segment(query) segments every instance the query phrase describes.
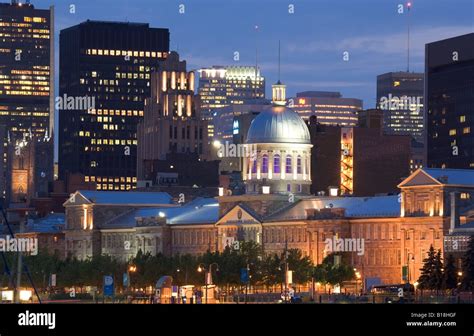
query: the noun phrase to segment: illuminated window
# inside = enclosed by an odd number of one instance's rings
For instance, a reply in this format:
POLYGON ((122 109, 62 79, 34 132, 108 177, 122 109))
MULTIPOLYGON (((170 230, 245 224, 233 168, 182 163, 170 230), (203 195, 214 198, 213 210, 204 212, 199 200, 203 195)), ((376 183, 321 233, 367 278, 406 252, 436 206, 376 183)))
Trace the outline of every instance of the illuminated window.
POLYGON ((257 171, 257 161, 255 158, 252 163, 252 172, 254 175, 257 171))
POLYGON ((470 127, 464 127, 463 130, 463 134, 469 134, 470 132, 470 127))
POLYGON ((452 136, 456 135, 457 133, 456 129, 452 129, 450 130, 449 131, 449 135, 452 136))
POLYGON ((463 116, 459 116, 461 117, 459 118, 461 123, 465 122, 466 121, 466 117, 464 114, 463 116))
POLYGON ((264 154, 266 155, 263 155, 262 160, 262 172, 263 174, 267 174, 268 172, 268 155, 264 154))
POLYGON ((280 166, 280 157, 278 154, 274 156, 274 163, 273 172, 276 174, 280 174, 281 171, 280 166))
POLYGON ((286 168, 285 170, 287 174, 291 174, 292 170, 292 160, 291 156, 288 155, 286 158, 286 168))

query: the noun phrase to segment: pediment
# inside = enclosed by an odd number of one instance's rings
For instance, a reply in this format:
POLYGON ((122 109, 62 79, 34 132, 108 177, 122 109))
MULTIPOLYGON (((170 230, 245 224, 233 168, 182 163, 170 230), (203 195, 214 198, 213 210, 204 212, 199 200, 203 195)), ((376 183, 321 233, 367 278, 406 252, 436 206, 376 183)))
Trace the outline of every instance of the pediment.
POLYGON ((81 191, 76 191, 76 192, 70 195, 70 196, 67 200, 63 205, 64 206, 71 206, 78 205, 91 204, 92 202, 83 195, 79 192, 81 191))
POLYGON ((416 171, 397 186, 400 188, 404 188, 413 186, 434 185, 442 185, 442 183, 436 179, 432 177, 423 170, 419 169, 416 171))
POLYGON ((242 225, 261 224, 261 221, 253 214, 248 210, 244 207, 240 205, 236 205, 219 219, 215 225, 242 225))

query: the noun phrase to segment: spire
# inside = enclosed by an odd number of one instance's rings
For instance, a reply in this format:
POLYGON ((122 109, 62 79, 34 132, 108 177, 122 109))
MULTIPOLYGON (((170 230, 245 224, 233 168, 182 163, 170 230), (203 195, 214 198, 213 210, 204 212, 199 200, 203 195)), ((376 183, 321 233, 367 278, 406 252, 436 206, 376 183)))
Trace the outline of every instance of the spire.
POLYGON ((281 67, 281 57, 280 42, 279 40, 278 53, 278 80, 276 84, 272 85, 272 103, 275 105, 285 106, 286 104, 286 85, 285 85, 280 81, 281 67))
POLYGON ((278 52, 278 82, 276 83, 282 83, 280 82, 281 70, 281 52, 280 41, 279 39, 278 52))

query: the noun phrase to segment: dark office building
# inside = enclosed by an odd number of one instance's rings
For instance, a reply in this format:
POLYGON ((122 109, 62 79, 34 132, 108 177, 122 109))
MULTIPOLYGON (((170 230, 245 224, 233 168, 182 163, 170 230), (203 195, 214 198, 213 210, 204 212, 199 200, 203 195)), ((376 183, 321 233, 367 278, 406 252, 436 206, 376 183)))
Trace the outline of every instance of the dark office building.
POLYGON ((379 194, 396 193, 398 184, 409 175, 410 149, 411 136, 389 135, 384 134, 382 127, 382 111, 374 109, 360 112, 361 118, 358 127, 343 127, 323 125, 316 122, 314 117, 310 118, 309 127, 313 146, 311 160, 312 194, 324 192, 327 196, 329 188, 337 188, 340 195, 363 196, 372 196, 379 194))
POLYGON ((455 168, 459 169, 474 168, 474 33, 473 33, 427 44, 425 48, 427 119, 428 166, 440 168, 455 168))
POLYGON ((150 28, 148 24, 88 21, 63 30, 60 34, 60 96, 63 100, 63 105, 59 112, 59 175, 62 180, 67 173, 82 173, 85 177, 85 182, 94 182, 101 186, 101 190, 128 190, 136 187, 137 175, 137 124, 143 118, 145 99, 151 95, 151 73, 156 70, 159 62, 167 58, 169 51, 169 29, 150 28))
POLYGON ((384 111, 384 130, 386 134, 399 135, 410 135, 416 139, 416 141, 424 143, 424 137, 423 133, 424 123, 423 113, 424 77, 424 73, 400 72, 390 72, 377 76, 377 107, 384 111))
MULTIPOLYGON (((54 16, 53 9, 37 9, 31 4, 12 1, 12 4, 0 3, 0 125, 2 129, 0 133, 1 158, 0 165, 0 199, 7 199, 10 192, 9 171, 13 161, 30 153, 31 149, 25 146, 19 147, 12 151, 8 150, 14 139, 29 137, 40 139, 45 146, 52 146, 47 151, 52 151, 53 141, 49 141, 54 123, 54 16)), ((48 163, 44 157, 43 164, 50 166, 40 168, 46 174, 42 180, 52 181, 53 159, 48 163)), ((30 189, 31 195, 39 191, 30 189)))
POLYGON ((25 133, 31 133, 35 136, 44 136, 53 125, 54 112, 54 57, 53 10, 35 9, 32 4, 19 4, 12 1, 12 4, 0 3, 0 124, 5 125, 11 133, 17 133, 21 136, 25 133))

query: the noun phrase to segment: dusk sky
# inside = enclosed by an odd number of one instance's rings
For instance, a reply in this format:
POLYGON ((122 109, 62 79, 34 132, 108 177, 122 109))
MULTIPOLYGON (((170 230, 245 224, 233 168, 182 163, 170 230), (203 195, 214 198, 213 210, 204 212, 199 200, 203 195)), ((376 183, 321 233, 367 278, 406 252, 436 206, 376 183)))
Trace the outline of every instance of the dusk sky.
MULTIPOLYGON (((340 91, 344 96, 363 99, 365 108, 375 107, 376 76, 385 72, 406 70, 407 14, 398 14, 398 5, 405 2, 396 0, 190 0, 69 0, 31 0, 38 9, 52 5, 56 6, 56 42, 60 30, 87 20, 124 21, 149 23, 153 27, 170 28, 171 50, 179 49, 182 58, 187 60, 189 70, 214 65, 255 65, 255 48, 258 40, 259 64, 267 81, 267 96, 278 75, 278 40, 281 40, 282 81, 288 85, 288 95, 292 97, 297 91, 312 90, 340 91), (240 53, 240 62, 235 62, 233 58, 235 50, 240 53), (69 13, 69 4, 76 5, 76 14, 69 13), (185 4, 185 14, 179 14, 179 4, 185 4), (343 60, 343 51, 349 51, 349 62, 343 60), (290 3, 294 5, 294 15, 288 12, 290 3), (255 25, 260 28, 256 34, 255 25)), ((413 0, 410 14, 411 26, 411 70, 421 72, 424 68, 424 43, 469 33, 474 31, 474 0, 413 0)))

